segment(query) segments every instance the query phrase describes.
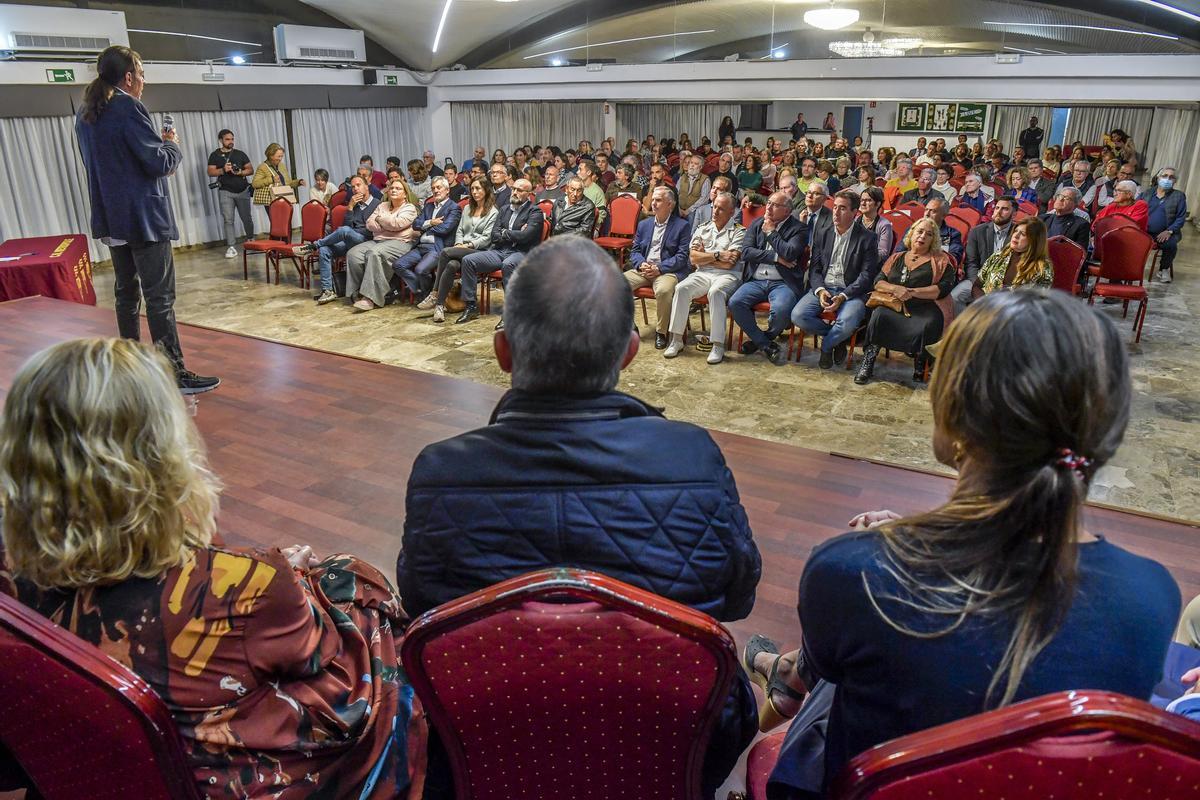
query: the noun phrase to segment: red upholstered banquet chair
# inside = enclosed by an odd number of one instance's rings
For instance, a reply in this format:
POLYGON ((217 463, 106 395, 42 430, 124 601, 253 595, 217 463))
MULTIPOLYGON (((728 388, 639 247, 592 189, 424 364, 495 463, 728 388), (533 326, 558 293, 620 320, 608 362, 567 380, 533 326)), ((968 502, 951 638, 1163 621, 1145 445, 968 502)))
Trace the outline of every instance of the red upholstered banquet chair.
POLYGON ((350 194, 344 190, 340 190, 331 195, 329 202, 329 207, 333 207, 346 204, 350 194))
POLYGON ((965 206, 954 206, 948 213, 948 217, 953 216, 963 220, 971 227, 973 227, 978 224, 981 218, 980 214, 976 209, 965 206))
POLYGON ((1054 277, 1052 287, 1073 294, 1078 294, 1078 285, 1079 277, 1086 259, 1086 251, 1075 242, 1064 236, 1060 235, 1048 239, 1048 247, 1050 258, 1054 268, 1054 277))
POLYGON ((895 210, 881 212, 881 216, 888 220, 891 224, 893 228, 897 242, 901 241, 915 220, 907 214, 901 211, 895 210))
MULTIPOLYGON (((1127 216, 1119 214, 1114 214, 1094 222, 1093 227, 1094 250, 1093 256, 1096 261, 1100 261, 1103 255, 1102 240, 1104 236, 1108 231, 1123 227, 1139 228, 1137 223, 1127 216)), ((1099 271, 1094 269, 1090 273, 1095 276, 1099 271)))
POLYGON ((972 226, 963 218, 952 214, 947 214, 945 220, 945 224, 959 232, 965 247, 965 245, 969 232, 972 226))
POLYGON ((913 201, 910 201, 899 204, 894 210, 906 213, 915 221, 915 220, 923 217, 925 212, 925 206, 919 202, 913 201))
POLYGON ((636 198, 628 195, 617 195, 609 204, 609 235, 594 238, 595 243, 604 249, 616 251, 619 264, 623 269, 626 250, 631 248, 636 231, 641 204, 636 198))
MULTIPOLYGON (((319 201, 312 200, 301 206, 301 243, 312 243, 324 236, 326 223, 329 213, 329 209, 319 201)), ((305 257, 300 259, 302 288, 308 288, 311 284, 311 272, 312 264, 316 262, 317 256, 315 252, 305 257)))
MULTIPOLYGON (((857 756, 836 780, 831 796, 837 800, 958 800, 974 797, 1013 800, 1078 800, 1097 798, 1108 800, 1183 800, 1200 796, 1200 725, 1139 700, 1108 692, 1079 690, 1044 696, 905 736, 877 746, 857 756)), ((766 782, 777 760, 784 733, 777 733, 755 744, 747 761, 747 786, 752 800, 766 800, 766 782)))
POLYGON ((275 284, 279 284, 279 260, 284 257, 290 258, 295 266, 303 284, 303 271, 300 262, 293 252, 291 237, 292 203, 285 198, 279 197, 272 201, 268 208, 270 224, 268 239, 248 240, 243 243, 243 257, 244 279, 248 279, 247 257, 250 252, 261 253, 266 257, 267 277, 269 282, 272 265, 275 270, 275 284))
POLYGON ((744 200, 741 206, 741 217, 740 222, 742 226, 747 228, 755 221, 765 216, 766 210, 765 204, 753 204, 744 200))
POLYGON ((561 568, 535 572, 494 585, 427 612, 410 626, 401 649, 404 667, 449 756, 458 800, 481 798, 651 798, 700 800, 701 769, 709 739, 738 667, 732 638, 715 620, 693 609, 593 572, 561 568))
MULTIPOLYGON (((186 761, 176 727, 161 699, 142 679, 92 646, 5 595, 0 593, 0 759, 5 751, 17 764, 0 764, 0 777, 22 770, 35 789, 26 796, 55 800, 196 800, 194 774, 186 761)), ((0 785, 0 791, 15 787, 0 785)))
POLYGON ((1143 284, 1146 261, 1154 242, 1153 237, 1136 227, 1122 226, 1109 231, 1100 237, 1103 244, 1101 261, 1094 273, 1098 280, 1089 296, 1089 304, 1093 303, 1095 296, 1117 298, 1123 302, 1123 316, 1127 315, 1129 301, 1139 302, 1133 325, 1136 335, 1135 342, 1140 342, 1141 333, 1148 307, 1148 293, 1143 284))

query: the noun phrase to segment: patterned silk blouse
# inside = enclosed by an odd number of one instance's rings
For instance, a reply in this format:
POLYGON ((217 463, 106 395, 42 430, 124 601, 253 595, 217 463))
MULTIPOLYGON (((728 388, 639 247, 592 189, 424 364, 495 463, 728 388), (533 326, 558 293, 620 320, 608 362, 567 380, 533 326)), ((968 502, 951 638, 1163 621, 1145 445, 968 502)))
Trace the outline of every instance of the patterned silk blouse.
MULTIPOLYGON (((985 294, 1000 288, 1012 288, 1012 283, 1015 279, 1015 275, 1009 275, 1010 250, 1006 247, 997 251, 985 261, 979 272, 977 280, 982 290, 985 294)), ((1030 285, 1047 288, 1052 285, 1054 276, 1052 263, 1048 259, 1040 263, 1040 269, 1034 274, 1034 279, 1030 285)))
POLYGON ((380 571, 347 555, 332 556, 305 574, 293 569, 280 551, 212 547, 194 550, 187 562, 154 579, 134 578, 118 584, 77 590, 42 591, 22 580, 14 581, 0 557, 0 589, 97 647, 144 678, 163 699, 182 734, 201 798, 403 798, 411 783, 409 751, 424 763, 424 734, 412 718, 412 693, 397 663, 403 612, 396 594, 380 571))

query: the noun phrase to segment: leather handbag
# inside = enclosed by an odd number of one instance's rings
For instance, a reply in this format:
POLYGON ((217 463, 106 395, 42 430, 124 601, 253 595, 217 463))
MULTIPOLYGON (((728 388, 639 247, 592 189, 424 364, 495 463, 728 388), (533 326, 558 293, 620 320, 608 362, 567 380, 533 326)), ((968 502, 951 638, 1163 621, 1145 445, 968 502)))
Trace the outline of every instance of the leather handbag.
POLYGON ((896 298, 892 295, 878 290, 873 290, 870 294, 866 303, 867 308, 885 307, 895 312, 900 313, 907 317, 910 315, 904 302, 896 298))
POLYGON ((466 308, 466 303, 462 300, 461 293, 461 282, 456 279, 446 299, 445 306, 447 311, 458 313, 462 311, 466 308))

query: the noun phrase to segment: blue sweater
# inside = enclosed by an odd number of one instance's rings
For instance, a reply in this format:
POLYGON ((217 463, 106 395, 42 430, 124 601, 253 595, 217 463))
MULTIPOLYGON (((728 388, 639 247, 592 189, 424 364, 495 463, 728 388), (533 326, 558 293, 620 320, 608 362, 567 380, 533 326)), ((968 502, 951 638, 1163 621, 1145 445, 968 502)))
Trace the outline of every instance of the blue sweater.
MULTIPOLYGON (((799 607, 805 653, 815 674, 837 685, 827 731, 824 778, 830 783, 849 759, 873 745, 984 711, 987 687, 1012 631, 1011 619, 970 619, 953 633, 925 640, 896 631, 873 608, 862 583, 866 576, 880 605, 894 620, 919 630, 938 630, 946 621, 919 617, 884 597, 902 594, 897 581, 883 570, 884 549, 878 532, 846 533, 818 547, 807 562, 800 584, 799 607)), ((1161 676, 1162 665, 1181 609, 1180 591, 1165 567, 1101 540, 1080 545, 1077 595, 1058 633, 1025 672, 1014 702, 1069 689, 1109 690, 1148 700, 1161 676)))

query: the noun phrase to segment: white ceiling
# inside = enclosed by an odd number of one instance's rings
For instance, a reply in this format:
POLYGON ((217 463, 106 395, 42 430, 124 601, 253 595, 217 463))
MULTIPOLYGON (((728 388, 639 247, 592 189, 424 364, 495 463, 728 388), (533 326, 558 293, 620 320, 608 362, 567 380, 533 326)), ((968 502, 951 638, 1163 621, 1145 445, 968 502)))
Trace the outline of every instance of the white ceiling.
MULTIPOLYGON (((1015 22, 1037 25, 1085 25, 1180 35, 1200 28, 1182 17, 1165 16, 1165 27, 1149 27, 1152 12, 1134 0, 1114 0, 1130 22, 1044 3, 997 0, 839 0, 841 4, 860 10, 859 23, 833 33, 813 28, 802 22, 803 12, 828 0, 678 0, 668 3, 616 3, 599 0, 453 0, 437 53, 430 52, 445 0, 392 0, 304 0, 352 27, 359 28, 414 68, 426 71, 461 63, 486 67, 551 66, 553 59, 615 59, 620 63, 656 63, 674 60, 718 59, 736 52, 743 58, 760 58, 784 44, 787 58, 830 58, 829 41, 860 40, 868 27, 881 39, 887 36, 921 36, 926 46, 912 55, 995 52, 1010 48, 1032 52, 1197 53, 1195 42, 1075 28, 1013 26, 1015 22), (660 38, 611 44, 598 44, 651 36, 660 38)), ((1200 0, 1165 0, 1194 12, 1200 8, 1200 0)))

